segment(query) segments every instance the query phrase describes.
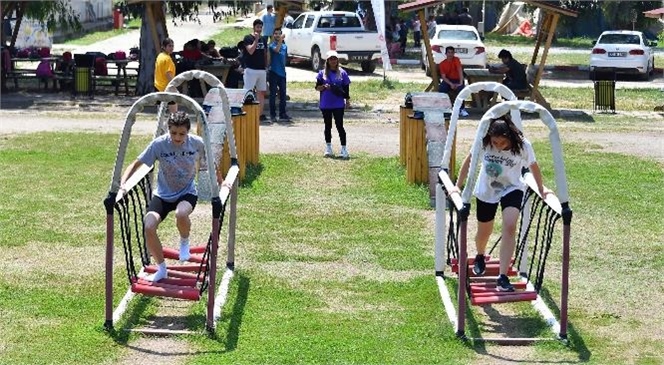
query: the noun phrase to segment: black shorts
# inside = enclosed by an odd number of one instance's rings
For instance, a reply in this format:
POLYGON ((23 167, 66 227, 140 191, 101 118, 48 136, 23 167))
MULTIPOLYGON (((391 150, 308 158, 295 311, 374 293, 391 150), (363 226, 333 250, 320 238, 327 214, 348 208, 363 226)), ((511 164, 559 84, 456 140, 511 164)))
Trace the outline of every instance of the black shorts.
POLYGON ((154 212, 160 215, 162 222, 167 217, 168 213, 175 210, 177 206, 181 201, 185 201, 189 202, 192 206, 192 212, 195 207, 197 203, 197 196, 192 194, 186 194, 177 200, 173 202, 168 202, 164 200, 157 196, 153 196, 148 206, 147 212, 154 212))
MULTIPOLYGON (((494 220, 498 205, 498 203, 489 203, 476 199, 477 205, 476 215, 479 222, 489 222, 494 220)), ((523 190, 514 190, 501 198, 500 203, 502 211, 508 207, 514 207, 521 211, 521 207, 524 194, 523 190)))

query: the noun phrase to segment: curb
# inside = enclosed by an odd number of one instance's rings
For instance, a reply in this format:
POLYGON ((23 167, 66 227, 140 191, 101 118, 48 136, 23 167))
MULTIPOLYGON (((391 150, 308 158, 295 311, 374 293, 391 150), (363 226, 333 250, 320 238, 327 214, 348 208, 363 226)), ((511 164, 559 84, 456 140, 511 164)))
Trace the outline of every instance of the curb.
MULTIPOLYGON (((585 72, 590 72, 590 67, 587 65, 570 66, 564 65, 545 65, 544 70, 547 71, 565 71, 572 72, 576 71, 585 72)), ((411 59, 390 59, 390 64, 394 65, 415 66, 420 67, 420 61, 411 59)), ((658 73, 664 72, 664 68, 655 67, 653 72, 658 73)), ((379 66, 381 63, 379 60, 379 66)))

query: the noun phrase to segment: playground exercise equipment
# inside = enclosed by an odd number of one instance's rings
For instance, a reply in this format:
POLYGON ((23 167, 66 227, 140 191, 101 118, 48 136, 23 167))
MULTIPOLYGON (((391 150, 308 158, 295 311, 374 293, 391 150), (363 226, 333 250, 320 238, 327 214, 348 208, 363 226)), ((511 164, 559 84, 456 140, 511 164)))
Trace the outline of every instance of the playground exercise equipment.
MULTIPOLYGON (((435 271, 440 294, 449 319, 454 327, 457 336, 465 339, 465 321, 467 297, 472 305, 489 305, 508 302, 530 301, 552 329, 558 339, 567 340, 568 283, 569 271, 570 237, 572 211, 570 207, 561 144, 555 120, 546 108, 533 102, 516 100, 504 86, 496 83, 477 83, 463 90, 453 108, 436 194, 435 271), (487 270, 484 277, 476 277, 472 272, 473 259, 469 259, 467 253, 467 233, 472 191, 476 181, 483 138, 491 120, 509 113, 516 126, 522 131, 521 112, 538 113, 541 120, 549 129, 549 139, 552 148, 557 195, 550 194, 544 199, 539 195, 535 181, 529 172, 524 175, 527 187, 522 206, 516 251, 508 276, 519 276, 519 282, 513 282, 516 292, 498 292, 495 287, 495 281, 498 274, 498 261, 488 259, 487 270), (450 168, 451 158, 461 102, 471 92, 480 90, 500 92, 504 99, 513 99, 494 106, 485 113, 479 124, 472 148, 469 173, 463 192, 448 194, 455 187, 451 177, 454 173, 450 168), (562 255, 560 317, 558 321, 539 295, 544 282, 546 263, 552 245, 556 224, 561 218, 563 222, 562 237, 562 255), (456 308, 444 279, 446 265, 450 266, 451 272, 457 276, 459 281, 456 308)), ((472 341, 489 341, 506 344, 522 344, 552 338, 476 338, 472 341)))
MULTIPOLYGON (((108 196, 104 201, 106 212, 106 274, 105 327, 110 330, 118 322, 135 293, 149 296, 168 297, 196 301, 201 299, 207 290, 206 330, 212 332, 220 315, 220 309, 226 299, 229 281, 233 278, 238 175, 237 155, 228 99, 223 85, 219 82, 215 87, 220 96, 220 105, 213 106, 209 114, 221 117, 209 122, 208 115, 198 103, 188 96, 170 92, 161 92, 149 94, 136 101, 127 114, 120 142, 108 196), (132 127, 135 122, 137 113, 157 102, 161 102, 155 137, 167 133, 165 108, 168 102, 172 102, 193 112, 204 141, 208 173, 199 173, 199 184, 208 186, 210 190, 209 199, 212 207, 211 232, 205 245, 191 247, 192 258, 185 265, 169 265, 168 278, 157 282, 147 281, 141 278, 142 274, 156 272, 156 266, 150 265, 148 252, 145 246, 143 219, 147 205, 152 196, 153 167, 143 166, 126 182, 126 193, 119 192, 121 175, 132 127), (113 308, 113 257, 115 233, 114 211, 117 212, 119 231, 123 244, 129 289, 114 311, 113 308), (219 285, 219 292, 216 297, 217 255, 220 233, 227 208, 230 209, 228 231, 226 271, 219 285), (232 161, 220 188, 217 182, 217 171, 221 148, 227 137, 232 161)), ((179 255, 176 250, 164 248, 164 258, 177 260, 179 255)), ((175 333, 166 329, 150 330, 149 333, 170 334, 175 333)))

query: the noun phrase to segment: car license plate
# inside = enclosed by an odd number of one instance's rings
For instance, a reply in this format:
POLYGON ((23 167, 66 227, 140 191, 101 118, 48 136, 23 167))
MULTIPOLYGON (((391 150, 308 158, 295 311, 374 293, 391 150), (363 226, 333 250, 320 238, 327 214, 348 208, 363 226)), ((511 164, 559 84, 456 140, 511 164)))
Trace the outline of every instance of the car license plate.
POLYGON ((365 56, 350 56, 350 60, 358 61, 367 59, 369 57, 365 56))
POLYGON ((627 53, 625 52, 608 52, 608 56, 611 57, 626 57, 627 53))
POLYGON ((468 53, 468 49, 466 48, 456 48, 455 51, 457 53, 463 54, 467 54, 468 53))

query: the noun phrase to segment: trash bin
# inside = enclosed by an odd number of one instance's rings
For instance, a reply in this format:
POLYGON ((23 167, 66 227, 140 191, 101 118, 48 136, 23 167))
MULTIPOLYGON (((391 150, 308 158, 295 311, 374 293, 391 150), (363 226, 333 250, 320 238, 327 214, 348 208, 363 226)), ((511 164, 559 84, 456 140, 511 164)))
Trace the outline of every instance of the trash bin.
POLYGON ((598 80, 594 82, 594 110, 605 111, 609 112, 614 113, 616 112, 615 103, 615 86, 616 82, 613 80, 598 80))
POLYGON ((119 9, 115 9, 113 13, 113 25, 114 29, 121 29, 123 26, 123 14, 121 10, 119 9))

